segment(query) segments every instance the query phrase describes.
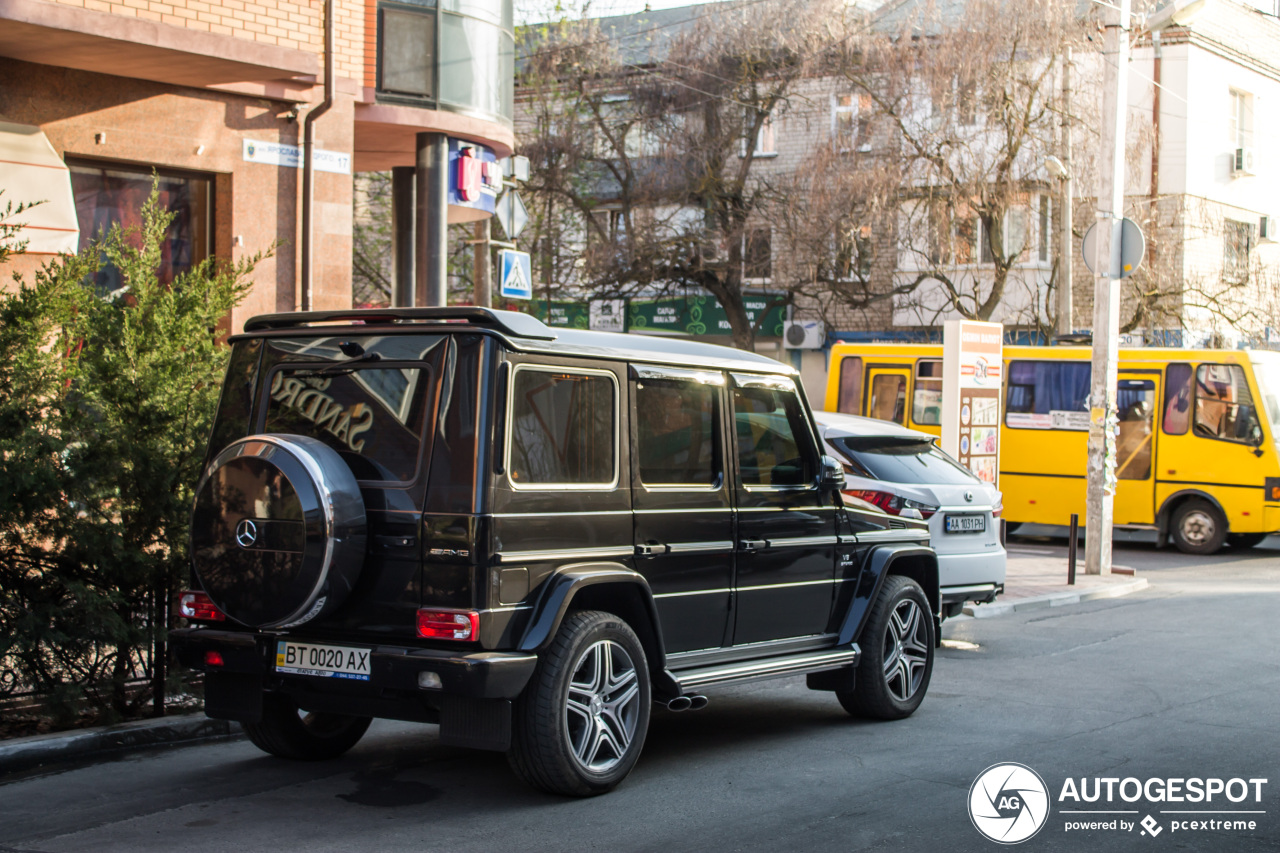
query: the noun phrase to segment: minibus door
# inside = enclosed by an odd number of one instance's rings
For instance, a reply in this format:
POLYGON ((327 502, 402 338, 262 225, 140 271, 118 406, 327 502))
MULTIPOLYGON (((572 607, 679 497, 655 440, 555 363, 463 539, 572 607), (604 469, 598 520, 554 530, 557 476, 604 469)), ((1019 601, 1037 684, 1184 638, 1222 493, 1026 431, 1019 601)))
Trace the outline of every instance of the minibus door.
POLYGON ((894 422, 905 426, 905 421, 911 364, 869 364, 867 370, 867 381, 865 387, 866 402, 865 413, 868 417, 894 422))
POLYGON ((1157 434, 1154 417, 1161 374, 1157 371, 1121 371, 1118 376, 1117 391, 1118 433, 1116 441, 1116 461, 1117 490, 1114 503, 1114 520, 1116 524, 1153 524, 1155 519, 1155 500, 1154 479, 1157 434))

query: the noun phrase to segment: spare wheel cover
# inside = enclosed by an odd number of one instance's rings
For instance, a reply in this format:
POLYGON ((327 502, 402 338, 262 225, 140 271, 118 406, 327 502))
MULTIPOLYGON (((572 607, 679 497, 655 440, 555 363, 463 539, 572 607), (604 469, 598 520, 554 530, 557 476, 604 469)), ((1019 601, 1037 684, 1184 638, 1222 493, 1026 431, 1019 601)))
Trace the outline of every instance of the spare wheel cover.
POLYGON ((234 442, 216 457, 197 488, 191 527, 191 554, 195 573, 204 591, 223 612, 241 624, 264 629, 292 627, 336 611, 353 586, 364 560, 366 541, 365 509, 355 477, 337 452, 316 439, 295 435, 255 435, 234 442))

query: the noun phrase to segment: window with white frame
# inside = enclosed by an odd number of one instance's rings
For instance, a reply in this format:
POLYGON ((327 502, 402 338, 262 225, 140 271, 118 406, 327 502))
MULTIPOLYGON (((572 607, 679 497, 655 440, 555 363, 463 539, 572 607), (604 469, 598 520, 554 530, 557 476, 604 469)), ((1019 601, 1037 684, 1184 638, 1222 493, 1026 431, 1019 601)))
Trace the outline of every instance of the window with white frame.
POLYGON ((833 97, 833 136, 842 152, 856 151, 865 153, 871 151, 869 126, 872 105, 870 96, 865 94, 859 95, 838 95, 833 97))
POLYGON ((1228 126, 1230 135, 1230 142, 1233 149, 1246 148, 1252 146, 1253 128, 1253 104, 1251 95, 1232 88, 1229 99, 1230 111, 1228 126))
MULTIPOLYGON (((766 114, 756 132, 754 149, 752 153, 752 157, 777 157, 775 130, 771 114, 766 114)), ((744 126, 743 137, 740 142, 740 157, 746 157, 748 152, 747 137, 755 123, 755 109, 748 109, 744 117, 744 126)))
POLYGON ((1227 219, 1224 223, 1223 262, 1223 280, 1232 283, 1244 283, 1248 278, 1254 231, 1253 222, 1244 222, 1227 219))

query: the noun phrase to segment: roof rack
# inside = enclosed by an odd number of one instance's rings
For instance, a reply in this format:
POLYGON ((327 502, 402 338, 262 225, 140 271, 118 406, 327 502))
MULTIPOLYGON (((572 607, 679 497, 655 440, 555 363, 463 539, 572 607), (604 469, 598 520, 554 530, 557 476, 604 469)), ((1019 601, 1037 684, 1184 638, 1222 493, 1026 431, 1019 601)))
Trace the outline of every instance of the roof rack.
POLYGON ((465 323, 488 328, 515 337, 554 341, 556 333, 538 319, 524 313, 471 306, 450 307, 353 309, 347 310, 300 312, 259 315, 251 318, 245 323, 244 331, 249 332, 300 327, 308 324, 347 321, 367 324, 448 323, 465 323))

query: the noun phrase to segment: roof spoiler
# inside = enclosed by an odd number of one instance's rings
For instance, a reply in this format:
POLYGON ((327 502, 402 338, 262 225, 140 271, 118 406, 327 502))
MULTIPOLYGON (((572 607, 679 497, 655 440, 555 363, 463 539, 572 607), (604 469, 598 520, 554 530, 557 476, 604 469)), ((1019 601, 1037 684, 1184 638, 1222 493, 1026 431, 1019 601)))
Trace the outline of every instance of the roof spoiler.
POLYGON ((302 327, 312 324, 331 323, 344 321, 366 324, 468 324, 490 329, 514 337, 553 341, 557 336, 552 329, 536 318, 523 313, 470 306, 423 308, 388 308, 280 313, 254 316, 245 323, 244 332, 251 332, 302 327))

